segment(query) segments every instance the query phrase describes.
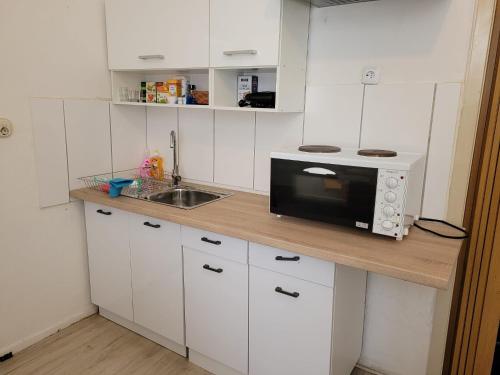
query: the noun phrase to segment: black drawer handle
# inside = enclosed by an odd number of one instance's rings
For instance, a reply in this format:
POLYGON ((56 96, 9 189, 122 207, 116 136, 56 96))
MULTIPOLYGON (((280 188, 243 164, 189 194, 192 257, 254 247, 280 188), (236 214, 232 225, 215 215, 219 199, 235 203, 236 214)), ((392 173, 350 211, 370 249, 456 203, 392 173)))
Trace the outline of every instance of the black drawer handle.
POLYGON ((144 222, 143 225, 153 228, 157 229, 161 227, 161 225, 159 224, 152 224, 149 222, 144 222))
POLYGON ((206 237, 202 237, 201 240, 201 241, 209 243, 215 245, 221 245, 222 243, 221 241, 217 240, 212 240, 206 237))
POLYGON ((108 216, 113 214, 111 213, 113 212, 105 211, 101 210, 103 209, 98 209, 96 212, 100 214, 108 216))
POLYGON ((275 259, 275 260, 280 261, 299 261, 300 259, 300 257, 299 256, 287 257, 280 256, 276 256, 275 259))
POLYGON ((286 295, 294 298, 298 298, 300 294, 297 292, 289 292, 284 290, 280 287, 276 287, 275 290, 278 293, 286 295))
POLYGON ((223 271, 223 269, 219 268, 215 269, 215 268, 210 267, 210 265, 206 264, 203 267, 203 269, 218 273, 222 273, 223 271))

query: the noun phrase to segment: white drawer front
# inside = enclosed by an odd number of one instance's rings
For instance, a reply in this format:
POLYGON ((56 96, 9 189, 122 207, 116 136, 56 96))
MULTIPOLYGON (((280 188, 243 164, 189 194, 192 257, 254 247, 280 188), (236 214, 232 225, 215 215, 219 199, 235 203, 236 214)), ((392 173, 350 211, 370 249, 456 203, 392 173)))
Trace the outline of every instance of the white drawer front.
POLYGON ((253 243, 250 243, 249 256, 249 264, 287 274, 305 280, 321 284, 332 288, 334 284, 335 263, 333 263, 298 254, 275 248, 253 243))
POLYGON ((246 241, 226 236, 208 231, 201 230, 189 227, 182 226, 182 245, 187 247, 205 252, 223 258, 235 261, 240 263, 247 264, 248 258, 248 242, 246 241))
POLYGON ((249 375, 303 375, 307 374, 322 375, 330 375, 330 359, 332 335, 333 289, 320 285, 270 271, 250 266, 249 284, 249 375))

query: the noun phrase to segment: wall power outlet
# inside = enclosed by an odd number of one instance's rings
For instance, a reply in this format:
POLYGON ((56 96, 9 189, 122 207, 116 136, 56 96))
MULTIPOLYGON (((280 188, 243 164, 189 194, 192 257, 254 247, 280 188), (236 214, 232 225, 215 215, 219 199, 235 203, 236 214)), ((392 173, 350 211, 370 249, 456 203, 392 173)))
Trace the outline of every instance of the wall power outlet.
POLYGON ((361 82, 364 84, 371 85, 379 84, 380 72, 379 68, 375 67, 364 67, 361 82))
POLYGON ((12 134, 13 128, 12 124, 9 120, 4 118, 0 118, 0 137, 4 138, 8 137, 12 134))

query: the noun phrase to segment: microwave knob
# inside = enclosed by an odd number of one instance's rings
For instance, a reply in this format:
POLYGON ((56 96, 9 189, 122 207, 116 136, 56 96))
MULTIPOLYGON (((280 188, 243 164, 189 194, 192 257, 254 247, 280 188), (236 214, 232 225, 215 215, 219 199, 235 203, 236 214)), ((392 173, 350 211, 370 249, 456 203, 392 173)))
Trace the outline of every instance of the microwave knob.
POLYGON ((393 189, 397 187, 398 185, 398 181, 397 179, 393 177, 390 177, 386 179, 386 185, 388 188, 393 189))
POLYGON ((387 202, 392 203, 396 201, 397 197, 397 195, 393 192, 387 192, 386 194, 385 192, 384 198, 387 202))
POLYGON ((394 225, 391 221, 387 220, 386 220, 382 222, 382 228, 385 230, 389 230, 393 229, 394 225))
POLYGON ((383 214, 387 217, 393 217, 395 214, 395 209, 393 207, 389 206, 385 206, 383 209, 383 214))

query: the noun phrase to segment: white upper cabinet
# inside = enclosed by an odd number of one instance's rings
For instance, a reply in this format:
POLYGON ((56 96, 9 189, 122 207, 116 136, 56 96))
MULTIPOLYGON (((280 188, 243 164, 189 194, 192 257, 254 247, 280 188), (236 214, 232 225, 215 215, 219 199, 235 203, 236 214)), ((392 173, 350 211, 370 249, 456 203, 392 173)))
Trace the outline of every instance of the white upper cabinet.
POLYGON ((211 0, 210 9, 211 67, 259 66, 277 66, 279 61, 280 26, 281 22, 281 0, 211 0))
POLYGON ((165 69, 209 67, 209 0, 106 0, 106 23, 107 31, 108 63, 110 70, 131 69, 165 69))

